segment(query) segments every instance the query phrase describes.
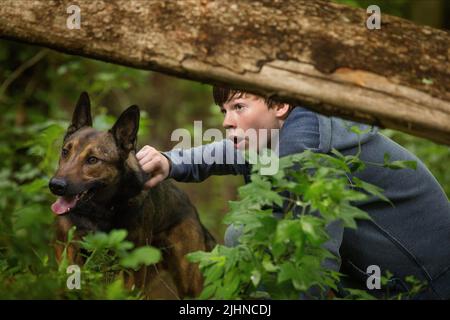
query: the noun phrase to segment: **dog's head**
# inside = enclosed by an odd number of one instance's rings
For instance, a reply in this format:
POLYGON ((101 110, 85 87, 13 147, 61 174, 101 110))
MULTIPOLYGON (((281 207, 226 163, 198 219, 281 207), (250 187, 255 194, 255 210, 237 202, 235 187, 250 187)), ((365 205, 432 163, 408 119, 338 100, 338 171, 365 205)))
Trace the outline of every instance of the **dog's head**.
POLYGON ((67 213, 78 207, 91 203, 97 206, 107 206, 115 196, 133 196, 140 192, 145 181, 145 176, 141 169, 135 156, 137 135, 139 124, 139 110, 138 106, 132 106, 123 112, 112 128, 105 132, 92 128, 92 121, 89 96, 83 91, 78 101, 71 122, 64 138, 58 168, 54 176, 50 181, 49 188, 59 198, 52 206, 52 211, 58 215, 67 213))

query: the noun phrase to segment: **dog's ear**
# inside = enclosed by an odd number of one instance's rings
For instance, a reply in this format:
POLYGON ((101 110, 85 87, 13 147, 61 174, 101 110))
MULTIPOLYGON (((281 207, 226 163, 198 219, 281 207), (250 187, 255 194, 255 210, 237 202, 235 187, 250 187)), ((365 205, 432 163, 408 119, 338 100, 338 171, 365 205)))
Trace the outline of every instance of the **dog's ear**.
POLYGON ((137 134, 139 126, 140 112, 137 106, 133 105, 124 111, 116 122, 113 127, 110 131, 112 134, 116 142, 118 147, 122 149, 126 154, 131 151, 135 151, 136 146, 137 134))
POLYGON ((71 123, 68 128, 64 139, 65 139, 72 134, 81 128, 88 126, 92 126, 92 122, 90 104, 90 100, 88 95, 86 92, 82 92, 79 98, 77 103, 73 114, 71 123))

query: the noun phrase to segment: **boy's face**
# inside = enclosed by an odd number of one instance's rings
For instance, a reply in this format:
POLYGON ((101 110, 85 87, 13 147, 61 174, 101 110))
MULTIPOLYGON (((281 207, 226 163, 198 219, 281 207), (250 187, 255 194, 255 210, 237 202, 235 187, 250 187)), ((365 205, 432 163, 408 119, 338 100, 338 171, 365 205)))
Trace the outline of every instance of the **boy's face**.
POLYGON ((227 138, 233 140, 236 149, 247 150, 250 146, 253 150, 256 147, 258 151, 265 147, 270 148, 270 129, 280 129, 282 124, 280 117, 280 110, 275 107, 269 109, 263 98, 251 94, 245 93, 240 97, 238 95, 222 105, 221 110, 224 116, 223 125, 227 132, 227 138), (249 138, 254 132, 257 136, 257 140, 249 138))

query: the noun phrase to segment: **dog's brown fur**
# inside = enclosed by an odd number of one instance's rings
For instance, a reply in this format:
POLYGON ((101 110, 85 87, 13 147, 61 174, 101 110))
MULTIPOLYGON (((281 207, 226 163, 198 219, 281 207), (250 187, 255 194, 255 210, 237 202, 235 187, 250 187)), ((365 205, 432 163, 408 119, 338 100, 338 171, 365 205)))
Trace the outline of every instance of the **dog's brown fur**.
MULTIPOLYGON (((128 286, 136 285, 148 296, 157 269, 167 269, 172 276, 178 290, 179 297, 195 297, 202 291, 202 277, 197 265, 189 263, 184 256, 188 253, 199 250, 210 251, 215 244, 214 239, 200 222, 197 212, 185 193, 180 190, 167 180, 148 191, 143 191, 142 186, 146 179, 145 173, 141 169, 135 156, 136 137, 139 124, 139 109, 135 106, 128 108, 120 117, 112 129, 107 132, 98 131, 92 128, 89 97, 83 92, 78 102, 64 140, 63 149, 58 169, 50 184, 52 191, 62 196, 70 197, 88 190, 91 190, 80 199, 75 207, 68 212, 57 217, 57 234, 56 257, 61 260, 63 249, 61 242, 66 242, 68 231, 74 224, 77 228, 76 235, 77 240, 91 231, 109 231, 113 229, 127 229, 128 239, 137 246, 150 245, 160 248, 163 254, 163 261, 156 266, 142 268, 127 279, 128 286), (56 192, 52 182, 55 178, 66 183, 65 190, 56 192), (87 163, 90 157, 96 157, 95 163, 87 163)), ((83 258, 76 246, 70 245, 67 251, 67 256, 72 263, 83 264, 83 258)))

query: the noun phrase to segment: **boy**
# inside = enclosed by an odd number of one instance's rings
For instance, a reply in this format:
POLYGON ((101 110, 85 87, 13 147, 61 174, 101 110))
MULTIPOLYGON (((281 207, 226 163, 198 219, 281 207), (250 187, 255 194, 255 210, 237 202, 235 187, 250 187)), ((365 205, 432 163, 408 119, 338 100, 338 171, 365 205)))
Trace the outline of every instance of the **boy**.
MULTIPOLYGON (((198 147, 184 150, 178 149, 162 153, 149 146, 145 146, 136 155, 144 171, 153 176, 145 185, 150 188, 167 178, 185 182, 200 182, 211 175, 238 174, 244 175, 245 182, 249 182, 250 164, 240 162, 231 163, 205 161, 201 163, 181 161, 188 154, 193 159, 212 148, 223 148, 223 157, 232 153, 239 159, 240 150, 249 149, 249 141, 241 132, 250 129, 261 131, 265 129, 279 129, 279 157, 302 152, 307 149, 327 154, 334 148, 346 155, 357 153, 359 142, 361 146, 360 158, 369 163, 383 163, 384 154, 389 153, 391 160, 413 160, 417 162, 417 170, 393 170, 368 164, 365 170, 354 175, 385 190, 384 194, 395 206, 376 198, 357 205, 371 216, 372 221, 359 221, 357 230, 344 228, 338 223, 330 225, 327 230, 331 240, 325 245, 337 259, 326 261, 326 267, 346 274, 342 281, 343 286, 366 290, 367 268, 372 265, 378 265, 382 273, 388 270, 395 275, 386 288, 370 294, 381 295, 387 290, 392 294, 408 290, 404 278, 411 274, 428 286, 416 299, 450 299, 450 208, 448 200, 439 184, 421 161, 399 145, 377 132, 377 128, 354 123, 333 117, 326 117, 303 108, 289 105, 240 91, 221 87, 213 87, 214 100, 224 114, 223 127, 228 131, 228 139, 198 147), (355 125, 368 132, 359 136, 346 129, 355 125)), ((230 225, 225 235, 225 244, 231 246, 238 242, 239 229, 230 225)), ((267 134, 266 138, 269 145, 271 137, 267 134)))

